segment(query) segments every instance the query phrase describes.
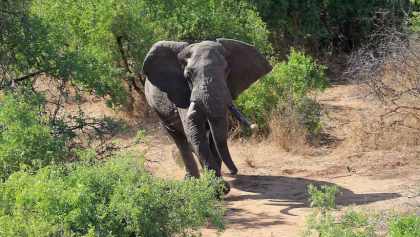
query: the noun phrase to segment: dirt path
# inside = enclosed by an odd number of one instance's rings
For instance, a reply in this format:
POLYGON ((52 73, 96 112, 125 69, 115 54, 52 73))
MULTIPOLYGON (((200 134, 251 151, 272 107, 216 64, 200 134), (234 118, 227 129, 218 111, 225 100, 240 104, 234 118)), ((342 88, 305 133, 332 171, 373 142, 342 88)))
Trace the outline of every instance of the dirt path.
MULTIPOLYGON (((228 237, 276 237, 298 237, 306 216, 310 211, 308 207, 306 190, 307 184, 335 184, 340 188, 341 194, 336 201, 341 208, 355 205, 361 208, 372 210, 394 209, 400 211, 411 209, 413 205, 420 205, 419 189, 420 179, 420 165, 419 150, 364 150, 359 129, 365 118, 373 115, 377 108, 359 94, 357 86, 342 85, 329 88, 319 99, 326 113, 324 117, 326 136, 324 145, 313 150, 296 154, 288 153, 276 146, 274 142, 252 143, 244 143, 234 142, 230 144, 232 155, 241 172, 235 177, 226 177, 233 188, 225 200, 227 229, 219 236, 228 237)), ((168 138, 152 139, 148 153, 149 165, 156 174, 170 178, 181 178, 184 172, 175 162, 171 154, 174 147, 168 138)), ((210 227, 202 231, 204 237, 217 236, 217 232, 210 227)))

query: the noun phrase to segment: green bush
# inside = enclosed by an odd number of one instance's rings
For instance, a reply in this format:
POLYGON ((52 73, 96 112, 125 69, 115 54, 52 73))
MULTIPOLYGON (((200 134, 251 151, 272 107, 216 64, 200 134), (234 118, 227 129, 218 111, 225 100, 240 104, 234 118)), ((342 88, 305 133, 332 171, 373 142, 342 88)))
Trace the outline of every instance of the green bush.
POLYGON ((420 12, 413 12, 413 14, 411 18, 410 17, 411 30, 414 32, 420 32, 420 12))
MULTIPOLYGON (((403 24, 403 19, 410 10, 410 5, 408 0, 355 0, 351 1, 341 0, 306 1, 286 0, 246 0, 256 7, 269 28, 273 45, 280 56, 285 55, 285 51, 292 46, 295 47, 303 48, 316 54, 326 52, 335 54, 343 51, 348 52, 362 45, 372 32, 387 26, 398 27, 402 28, 403 24)), ((418 0, 410 0, 413 2, 418 0)))
POLYGON ((332 237, 336 237, 340 236, 347 237, 375 237, 374 226, 372 223, 369 216, 363 213, 350 210, 346 211, 342 216, 338 218, 335 216, 333 211, 336 207, 336 196, 338 192, 337 186, 329 186, 325 185, 318 188, 313 185, 309 185, 308 189, 310 205, 314 209, 313 213, 308 216, 305 228, 303 232, 303 236, 315 236, 332 237))
POLYGON ((324 210, 332 209, 336 207, 336 201, 335 203, 337 192, 338 194, 338 190, 337 186, 330 186, 324 185, 319 188, 311 184, 308 187, 308 192, 310 196, 309 200, 310 202, 310 206, 324 210))
MULTIPOLYGON (((302 236, 314 236, 315 233, 317 236, 334 237, 340 236, 347 237, 368 237, 385 236, 383 235, 378 235, 376 232, 383 223, 380 215, 371 215, 363 212, 351 210, 347 210, 340 216, 334 214, 331 210, 324 212, 320 212, 317 208, 307 219, 305 229, 302 236)), ((387 224, 388 226, 388 232, 386 236, 393 237, 415 237, 420 236, 420 217, 415 215, 404 215, 402 216, 398 215, 390 218, 387 224)))
POLYGON ((392 237, 416 237, 420 236, 420 216, 412 215, 408 215, 410 216, 398 216, 391 219, 389 226, 389 236, 392 237))
POLYGON ((291 107, 293 111, 298 113, 302 124, 310 130, 316 130, 319 126, 319 113, 308 96, 309 93, 315 91, 321 91, 325 89, 327 85, 325 74, 325 67, 316 63, 311 57, 292 49, 287 62, 276 63, 271 73, 260 80, 239 96, 236 102, 241 111, 247 116, 258 123, 260 127, 267 128, 270 117, 272 113, 275 109, 283 113, 291 107))
POLYGON ((6 179, 10 174, 21 169, 32 171, 47 165, 53 162, 61 162, 65 157, 66 152, 65 145, 66 138, 62 136, 55 136, 54 131, 50 128, 47 118, 42 112, 43 98, 32 94, 17 97, 12 94, 0 97, 0 180, 6 179))
MULTIPOLYGON (((380 224, 384 222, 381 215, 374 215, 359 211, 349 210, 344 211, 344 213, 340 215, 333 210, 336 206, 335 200, 338 190, 336 186, 322 186, 319 188, 309 184, 308 189, 310 205, 314 210, 307 218, 305 227, 303 231, 303 236, 308 237, 314 236, 333 237, 341 236, 346 237, 373 237, 378 236, 375 231, 377 230, 380 224)), ((391 217, 386 217, 388 226, 388 237, 415 237, 420 236, 420 217, 415 215, 391 215, 391 217)))
POLYGON ((360 212, 350 211, 346 211, 341 218, 336 218, 331 212, 327 212, 322 214, 313 214, 308 217, 306 224, 306 228, 303 235, 308 237, 312 236, 335 237, 375 237, 375 229, 370 220, 368 215, 360 212))
POLYGON ((106 163, 93 165, 51 166, 40 169, 35 176, 24 172, 16 172, 5 182, 0 185, 0 236, 38 236, 143 236, 147 237, 170 236, 192 236, 195 230, 204 225, 210 220, 219 230, 223 227, 222 219, 223 211, 216 195, 220 190, 217 179, 208 174, 199 179, 191 179, 184 181, 166 181, 153 177, 145 172, 136 160, 131 158, 117 158, 106 163))

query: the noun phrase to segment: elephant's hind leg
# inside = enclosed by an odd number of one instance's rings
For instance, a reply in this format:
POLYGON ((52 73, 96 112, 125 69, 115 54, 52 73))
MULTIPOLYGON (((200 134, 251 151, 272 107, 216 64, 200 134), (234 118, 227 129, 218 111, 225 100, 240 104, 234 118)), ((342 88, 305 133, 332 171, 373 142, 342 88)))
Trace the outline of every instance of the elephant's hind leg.
POLYGON ((195 160, 193 156, 192 150, 189 144, 185 135, 180 133, 181 132, 174 131, 170 131, 168 128, 168 132, 173 139, 176 145, 180 152, 182 158, 185 165, 186 173, 186 177, 194 177, 198 178, 200 175, 199 176, 199 171, 195 160))

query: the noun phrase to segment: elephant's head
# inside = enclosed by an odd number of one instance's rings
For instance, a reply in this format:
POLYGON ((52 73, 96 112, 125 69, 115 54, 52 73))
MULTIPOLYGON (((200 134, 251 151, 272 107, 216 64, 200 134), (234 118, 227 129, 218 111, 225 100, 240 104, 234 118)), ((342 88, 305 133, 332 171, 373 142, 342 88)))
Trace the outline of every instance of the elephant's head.
POLYGON ((262 54, 261 55, 255 47, 240 41, 228 39, 218 39, 215 41, 205 41, 198 43, 190 44, 183 42, 161 41, 155 44, 149 52, 144 62, 143 73, 147 76, 151 83, 155 85, 172 96, 174 101, 179 101, 184 103, 185 98, 178 98, 183 91, 180 87, 181 81, 184 87, 191 87, 192 94, 189 100, 202 100, 205 92, 204 97, 219 97, 219 99, 229 100, 234 99, 254 82, 264 75, 271 71, 272 67, 262 54), (160 82, 165 79, 165 83, 160 82))

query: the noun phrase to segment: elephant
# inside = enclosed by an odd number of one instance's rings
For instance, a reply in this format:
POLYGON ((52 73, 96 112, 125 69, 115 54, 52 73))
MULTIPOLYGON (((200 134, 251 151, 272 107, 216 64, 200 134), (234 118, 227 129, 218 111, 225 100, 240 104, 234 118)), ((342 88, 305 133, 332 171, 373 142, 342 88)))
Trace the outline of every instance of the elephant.
POLYGON ((203 41, 195 43, 168 41, 159 41, 152 46, 144 59, 142 73, 145 77, 145 96, 148 103, 157 114, 162 124, 175 143, 179 150, 186 169, 186 176, 193 177, 200 177, 199 171, 193 156, 195 154, 204 168, 215 171, 216 176, 221 177, 221 165, 223 161, 233 175, 239 172, 231 157, 227 143, 228 135, 228 109, 238 112, 234 107, 233 101, 239 94, 264 75, 271 71, 272 67, 262 54, 252 45, 237 40, 220 38, 213 41, 203 41))

